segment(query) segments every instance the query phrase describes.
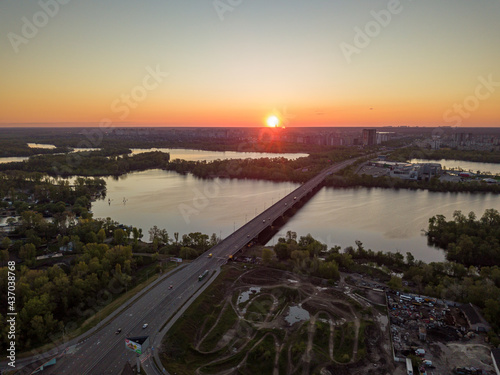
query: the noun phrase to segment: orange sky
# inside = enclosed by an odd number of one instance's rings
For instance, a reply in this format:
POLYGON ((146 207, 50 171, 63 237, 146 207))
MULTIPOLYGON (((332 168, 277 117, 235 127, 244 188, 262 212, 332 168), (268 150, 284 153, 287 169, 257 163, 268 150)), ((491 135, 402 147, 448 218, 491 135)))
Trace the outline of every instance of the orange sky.
POLYGON ((195 0, 189 2, 157 1, 141 4, 128 0, 110 0, 104 5, 75 0, 43 18, 43 10, 37 2, 3 2, 0 6, 0 34, 7 37, 0 39, 2 80, 0 126, 21 126, 28 123, 61 124, 96 124, 106 118, 117 124, 180 126, 263 126, 268 115, 277 114, 287 126, 381 126, 385 125, 454 126, 500 126, 500 80, 500 22, 500 1, 483 0, 480 7, 467 0, 444 0, 440 2, 400 0, 398 7, 391 7, 392 2, 375 0, 367 4, 346 3, 339 0, 317 3, 295 0, 268 2, 261 0, 245 1, 222 14, 211 2, 195 0))

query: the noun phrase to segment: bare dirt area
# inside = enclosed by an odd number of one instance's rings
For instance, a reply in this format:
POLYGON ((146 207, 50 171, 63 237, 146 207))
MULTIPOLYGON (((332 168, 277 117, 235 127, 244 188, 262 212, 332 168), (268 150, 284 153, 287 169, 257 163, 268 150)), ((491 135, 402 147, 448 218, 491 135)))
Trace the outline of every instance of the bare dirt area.
POLYGON ((247 268, 239 264, 233 264, 228 266, 199 299, 186 311, 184 319, 180 320, 167 335, 162 347, 162 361, 170 373, 185 374, 271 374, 275 375, 310 374, 397 374, 397 369, 392 358, 388 318, 366 302, 361 304, 341 290, 311 283, 309 279, 289 272, 261 267, 247 268))
POLYGON ((444 301, 424 296, 405 294, 389 291, 387 295, 392 338, 395 351, 395 356, 400 358, 411 357, 423 366, 416 366, 425 370, 430 374, 495 374, 491 357, 491 346, 486 343, 486 332, 475 332, 471 330, 463 312, 449 301, 444 301))
POLYGON ((439 342, 435 344, 440 348, 440 356, 435 356, 436 360, 435 361, 438 366, 446 368, 463 367, 472 367, 493 373, 494 369, 492 364, 491 353, 491 348, 484 343, 484 339, 480 336, 476 336, 474 339, 467 342, 462 342, 456 341, 444 343, 439 342))

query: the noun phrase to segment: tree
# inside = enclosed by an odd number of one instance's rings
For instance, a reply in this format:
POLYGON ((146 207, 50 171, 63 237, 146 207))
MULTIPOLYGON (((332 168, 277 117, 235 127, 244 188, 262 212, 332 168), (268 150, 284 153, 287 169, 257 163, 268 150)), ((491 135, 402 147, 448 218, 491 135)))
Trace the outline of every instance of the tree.
POLYGON ((291 254, 291 259, 298 261, 303 260, 310 257, 310 255, 308 251, 294 250, 291 254))
POLYGON ((296 241, 297 237, 297 233, 292 231, 287 231, 286 236, 286 241, 287 243, 291 243, 292 241, 296 241))
POLYGON ((286 260, 290 258, 291 252, 288 244, 282 242, 278 242, 274 247, 274 251, 276 254, 279 260, 286 260))
POLYGON ((387 284, 391 289, 396 290, 401 290, 402 288, 402 279, 399 277, 395 276, 391 276, 391 278, 389 282, 387 284))
MULTIPOLYGON (((211 247, 215 246, 219 241, 218 237, 217 237, 216 233, 213 233, 210 238, 209 245, 211 247)), ((175 233, 174 234, 175 236, 175 233)))
POLYGON ((4 263, 4 262, 9 260, 9 251, 6 249, 2 250, 0 250, 0 262, 1 260, 3 265, 4 263))
POLYGON ((326 250, 326 245, 325 245, 320 242, 316 240, 313 240, 307 247, 307 249, 311 255, 312 256, 321 254, 319 253, 326 250))
POLYGON ((3 249, 7 249, 11 246, 12 242, 9 237, 4 237, 2 241, 2 245, 1 243, 3 249))
POLYGON ((406 255, 406 261, 407 265, 411 266, 415 265, 414 264, 415 259, 411 252, 407 252, 406 255))
POLYGON ((150 241, 153 242, 157 239, 158 245, 164 245, 168 244, 170 240, 167 231, 164 229, 159 229, 156 225, 151 228, 150 228, 148 232, 150 236, 150 241))
POLYGON ((262 259, 264 264, 267 265, 271 262, 273 255, 273 254, 272 250, 268 249, 269 248, 264 248, 262 251, 262 259))
POLYGON ((137 241, 143 237, 142 230, 140 227, 139 229, 135 227, 132 230, 133 238, 133 242, 135 248, 139 242, 137 241))
POLYGON ((22 246, 21 247, 19 253, 19 257, 25 261, 28 266, 30 266, 34 264, 36 255, 36 249, 34 245, 30 243, 22 246))
POLYGON ((98 231, 97 236, 97 238, 99 242, 99 243, 103 243, 106 238, 106 234, 104 229, 102 228, 98 231))
POLYGON ((180 257, 184 259, 195 259, 198 255, 197 251, 195 249, 188 247, 181 247, 179 254, 180 257))
POLYGON ((338 279, 339 277, 338 265, 333 261, 329 262, 320 262, 319 265, 318 273, 319 277, 327 279, 338 279))
POLYGON ((115 244, 119 245, 123 245, 124 244, 125 236, 125 232, 124 230, 119 228, 114 231, 114 240, 115 244))

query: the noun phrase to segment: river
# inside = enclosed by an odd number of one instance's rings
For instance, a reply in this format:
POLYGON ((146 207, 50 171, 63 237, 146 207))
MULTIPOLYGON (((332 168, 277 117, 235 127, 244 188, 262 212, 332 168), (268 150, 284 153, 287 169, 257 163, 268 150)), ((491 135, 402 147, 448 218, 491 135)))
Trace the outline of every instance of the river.
POLYGON ((248 158, 252 159, 265 158, 271 158, 282 157, 290 160, 294 160, 301 157, 307 157, 309 154, 299 153, 278 153, 280 154, 272 153, 250 152, 222 151, 208 151, 202 150, 182 149, 160 148, 150 148, 148 149, 131 149, 133 155, 146 152, 157 151, 168 153, 170 154, 170 160, 181 159, 189 161, 199 161, 204 160, 208 161, 234 159, 244 159, 248 158))
MULTIPOLYGON (((492 194, 448 193, 436 193, 425 191, 356 188, 352 189, 323 188, 292 218, 268 244, 276 243, 278 236, 289 230, 295 231, 299 236, 309 234, 331 247, 338 244, 343 248, 355 245, 355 240, 360 240, 365 247, 373 250, 410 252, 418 259, 428 262, 444 260, 444 252, 429 246, 421 230, 427 228, 428 219, 433 215, 442 214, 451 219, 454 210, 462 210, 465 214, 472 210, 480 217, 485 209, 498 207, 498 197, 492 194)), ((171 171, 150 170, 130 174, 118 179, 107 178, 107 198, 91 205, 95 218, 109 217, 121 223, 143 228, 144 240, 149 240, 148 229, 155 225, 166 229, 172 238, 174 231, 183 234, 191 232, 214 233, 223 238, 295 188, 298 184, 247 180, 204 180, 188 175, 181 175, 171 171)))
MULTIPOLYGON (((232 159, 243 159, 248 158, 252 159, 265 158, 271 158, 282 157, 290 160, 294 160, 301 157, 307 157, 309 154, 301 153, 263 153, 257 152, 213 151, 182 149, 158 148, 150 148, 146 149, 131 149, 131 155, 154 151, 170 153, 170 160, 181 159, 192 161, 200 161, 204 160, 208 161, 232 159)), ((30 157, 0 157, 0 163, 18 162, 28 160, 30 157)), ((50 149, 55 148, 55 145, 43 144, 27 144, 31 147, 50 149)), ((100 148, 75 148, 72 152, 95 151, 100 150, 100 148)))

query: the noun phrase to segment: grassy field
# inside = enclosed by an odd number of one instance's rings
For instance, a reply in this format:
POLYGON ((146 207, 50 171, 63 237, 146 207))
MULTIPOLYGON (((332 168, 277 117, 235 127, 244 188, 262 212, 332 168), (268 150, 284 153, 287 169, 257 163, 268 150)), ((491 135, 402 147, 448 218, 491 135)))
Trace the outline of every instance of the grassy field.
POLYGON ((342 363, 346 363, 350 361, 352 357, 354 345, 355 335, 355 330, 353 322, 347 322, 340 326, 336 326, 334 333, 334 357, 336 361, 342 363))

